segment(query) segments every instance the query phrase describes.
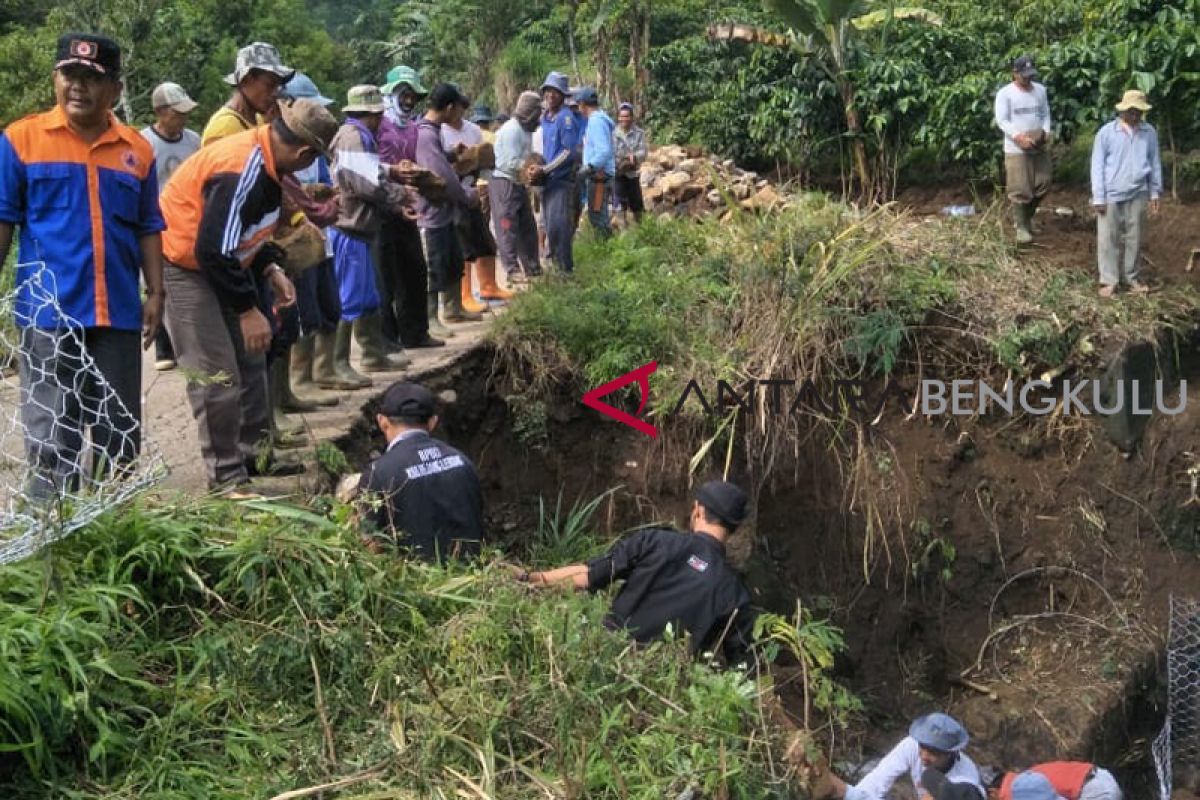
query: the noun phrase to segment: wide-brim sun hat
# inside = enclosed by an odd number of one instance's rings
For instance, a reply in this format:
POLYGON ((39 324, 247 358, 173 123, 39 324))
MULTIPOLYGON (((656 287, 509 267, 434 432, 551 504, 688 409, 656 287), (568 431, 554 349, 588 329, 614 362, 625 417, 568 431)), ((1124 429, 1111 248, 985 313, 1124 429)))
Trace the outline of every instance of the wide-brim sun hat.
POLYGON ((1131 109, 1135 109, 1145 112, 1149 111, 1153 107, 1149 103, 1144 93, 1138 90, 1127 90, 1124 94, 1120 102, 1116 104, 1115 108, 1119 111, 1125 111, 1131 109))
POLYGON ((909 736, 926 748, 943 752, 961 752, 967 745, 970 739, 966 730, 955 718, 943 713, 936 712, 918 718, 910 725, 909 736))

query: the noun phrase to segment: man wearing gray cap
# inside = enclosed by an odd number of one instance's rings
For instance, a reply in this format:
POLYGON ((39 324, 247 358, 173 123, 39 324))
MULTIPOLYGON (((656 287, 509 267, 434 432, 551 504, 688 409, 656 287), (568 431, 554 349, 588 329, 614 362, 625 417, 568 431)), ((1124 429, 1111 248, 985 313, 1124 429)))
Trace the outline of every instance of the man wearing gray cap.
MULTIPOLYGON (((186 126, 190 114, 198 105, 178 83, 166 82, 154 88, 151 97, 152 107, 156 118, 154 123, 139 131, 154 151, 158 182, 160 190, 183 161, 201 148, 200 136, 186 126)), ((155 368, 160 371, 169 370, 176 366, 174 354, 169 335, 165 326, 160 327, 155 340, 156 357, 155 368)))
POLYGON ((293 76, 295 71, 284 65, 276 48, 267 43, 255 42, 239 50, 234 71, 225 77, 225 82, 235 88, 228 102, 211 117, 201 136, 203 146, 226 136, 251 128, 268 120, 275 112, 275 105, 282 88, 293 76))
POLYGON ((831 776, 836 796, 845 800, 884 800, 897 779, 907 774, 916 788, 918 797, 933 800, 986 800, 986 795, 977 766, 963 751, 969 740, 968 732, 957 720, 946 714, 938 712, 919 717, 911 723, 908 735, 885 756, 874 769, 855 785, 850 786, 835 776, 831 776))
POLYGON ((1033 80, 1038 75, 1031 56, 1023 55, 1012 63, 1013 80, 998 92, 995 99, 995 122, 1004 134, 1003 146, 1008 197, 1013 207, 1017 243, 1026 244, 1033 241, 1032 219, 1036 209, 1048 190, 1052 174, 1048 145, 1051 128, 1051 117, 1046 88, 1033 80))
POLYGON ((626 630, 640 644, 660 638, 669 625, 688 634, 692 655, 720 651, 730 665, 745 662, 753 641, 754 614, 749 592, 726 558, 726 541, 747 517, 747 496, 737 485, 721 480, 713 480, 700 487, 695 494, 688 533, 662 528, 646 528, 617 543, 609 552, 588 562, 543 572, 520 572, 517 579, 536 585, 569 583, 579 590, 599 591, 619 580, 624 582, 604 622, 610 630, 626 630))

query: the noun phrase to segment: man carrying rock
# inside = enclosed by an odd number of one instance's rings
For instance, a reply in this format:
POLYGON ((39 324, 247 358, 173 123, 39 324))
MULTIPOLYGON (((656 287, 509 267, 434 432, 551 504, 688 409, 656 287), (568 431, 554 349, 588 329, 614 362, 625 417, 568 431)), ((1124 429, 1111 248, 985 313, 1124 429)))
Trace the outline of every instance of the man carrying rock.
POLYGON ((434 397, 424 386, 401 381, 388 388, 379 405, 376 422, 388 443, 386 452, 364 470, 357 489, 367 528, 363 538, 370 550, 381 552, 384 542, 409 550, 424 561, 439 561, 449 557, 477 556, 484 534, 481 485, 474 465, 462 452, 430 436, 439 422, 434 397))
POLYGON ((1031 57, 1023 54, 1012 63, 1013 80, 998 92, 995 99, 995 121, 1004 133, 1005 174, 1008 197, 1012 205, 1017 243, 1027 244, 1033 241, 1032 220, 1038 206, 1048 190, 1052 175, 1048 146, 1051 129, 1051 118, 1047 92, 1043 85, 1034 81, 1037 72, 1031 57))
POLYGON ((746 518, 747 495, 736 485, 716 479, 701 486, 692 505, 689 533, 663 528, 647 528, 617 543, 609 552, 588 562, 543 572, 520 572, 517 579, 535 585, 569 584, 578 590, 600 591, 618 580, 624 581, 603 624, 610 630, 625 630, 639 643, 648 643, 662 636, 669 624, 689 635, 692 654, 721 651, 729 664, 744 662, 753 640, 754 615, 748 590, 726 559, 726 541, 746 518))
MULTIPOLYGON (((383 329, 385 341, 409 348, 429 348, 445 346, 444 337, 454 335, 434 317, 427 316, 428 270, 422 247, 420 232, 415 219, 397 209, 385 217, 381 227, 379 248, 383 329)), ((414 68, 399 64, 389 71, 381 88, 387 107, 378 135, 379 154, 384 162, 397 165, 407 161, 416 162, 418 105, 428 94, 414 68)))
POLYGON ((1091 162, 1092 203, 1097 215, 1098 259, 1101 297, 1113 297, 1120 283, 1125 282, 1131 293, 1140 294, 1147 292, 1149 288, 1139 280, 1140 252, 1147 206, 1152 214, 1158 214, 1163 185, 1158 137, 1155 128, 1142 119, 1151 107, 1143 93, 1136 90, 1128 90, 1116 107, 1119 116, 1101 128, 1094 140, 1091 162))
POLYGON ((495 230, 500 258, 511 283, 524 281, 541 274, 538 246, 538 231, 531 204, 529 185, 540 172, 540 167, 528 166, 532 152, 532 134, 538 127, 542 109, 542 99, 534 92, 523 92, 518 99, 513 117, 503 124, 496 135, 495 150, 496 165, 488 188, 493 226, 495 230))
POLYGON ((442 83, 434 87, 429 96, 426 113, 417 124, 416 164, 442 179, 445 184, 444 199, 435 202, 424 196, 418 200, 419 224, 429 275, 428 315, 431 321, 438 316, 439 300, 442 307, 442 321, 446 323, 480 322, 482 315, 466 311, 461 301, 461 283, 465 262, 456 224, 456 212, 465 213, 481 206, 477 193, 467 193, 449 161, 442 145, 441 126, 462 114, 464 97, 454 84, 442 83))

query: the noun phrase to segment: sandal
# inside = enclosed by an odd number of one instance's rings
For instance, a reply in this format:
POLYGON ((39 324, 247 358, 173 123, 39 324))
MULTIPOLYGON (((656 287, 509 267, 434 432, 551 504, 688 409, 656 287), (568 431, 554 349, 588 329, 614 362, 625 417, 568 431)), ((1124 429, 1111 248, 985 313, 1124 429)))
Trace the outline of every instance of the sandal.
POLYGON ((1142 295, 1149 293, 1150 289, 1146 284, 1136 281, 1132 281, 1129 285, 1129 291, 1131 294, 1142 295))

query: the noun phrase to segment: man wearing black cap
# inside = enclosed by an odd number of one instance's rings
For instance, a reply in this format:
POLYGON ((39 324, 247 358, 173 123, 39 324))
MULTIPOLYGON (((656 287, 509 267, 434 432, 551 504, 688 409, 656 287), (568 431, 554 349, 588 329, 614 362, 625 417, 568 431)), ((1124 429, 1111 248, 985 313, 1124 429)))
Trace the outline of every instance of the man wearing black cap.
POLYGON ((441 560, 448 556, 476 556, 484 535, 481 485, 474 465, 463 453, 431 436, 438 423, 434 398, 423 385, 398 381, 385 392, 375 419, 388 444, 386 453, 366 467, 359 482, 359 493, 371 531, 363 535, 371 549, 378 550, 383 539, 410 550, 426 561, 441 560))
POLYGON ((443 149, 440 126, 461 116, 464 97, 454 84, 442 83, 435 86, 429 95, 426 112, 417 124, 416 164, 432 172, 445 181, 445 201, 436 203, 423 196, 418 199, 417 206, 424 252, 429 272, 429 290, 428 311, 431 322, 438 317, 439 298, 443 308, 442 321, 449 323, 477 322, 483 318, 479 314, 467 311, 461 301, 461 284, 465 261, 456 225, 456 215, 480 208, 480 199, 476 193, 467 193, 443 149))
POLYGON ((139 340, 148 347, 160 325, 164 301, 161 234, 165 226, 159 210, 157 175, 153 149, 136 131, 120 123, 110 110, 121 93, 121 52, 116 42, 103 36, 69 33, 59 38, 53 79, 57 104, 52 110, 13 122, 0 137, 0 265, 9 252, 15 227, 20 229, 16 323, 21 335, 19 357, 27 454, 35 476, 30 492, 38 497, 73 488, 79 479, 83 427, 89 422, 98 467, 129 462, 140 449, 141 367, 139 340), (40 280, 44 292, 55 292, 58 308, 44 301, 28 282, 40 267, 50 275, 40 280), (64 325, 58 310, 83 327, 78 337, 64 325), (90 358, 104 382, 84 366, 90 358), (147 294, 143 302, 138 278, 144 279, 147 294))
POLYGON ((726 559, 725 541, 746 518, 747 496, 738 486, 716 479, 705 484, 696 493, 690 516, 690 533, 661 528, 647 528, 617 543, 608 553, 590 561, 545 572, 521 573, 517 578, 535 585, 570 583, 579 590, 601 591, 617 579, 624 581, 604 622, 610 630, 625 629, 640 644, 660 638, 669 623, 689 634, 692 654, 721 650, 728 663, 742 662, 752 641, 754 615, 748 590, 726 559))
POLYGON ((998 92, 995 99, 995 121, 1004 133, 1005 174, 1008 196, 1013 208, 1017 243, 1027 244, 1033 241, 1032 219, 1037 207, 1047 192, 1052 175, 1051 164, 1047 148, 1051 129, 1051 117, 1046 88, 1033 80, 1038 74, 1031 56, 1024 55, 1014 60, 1012 67, 1013 80, 998 92))

